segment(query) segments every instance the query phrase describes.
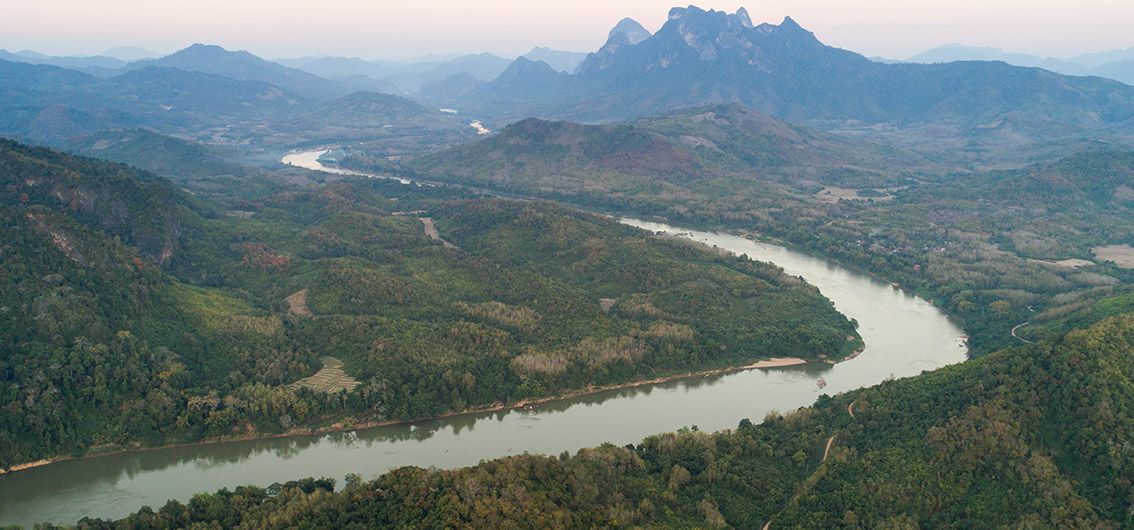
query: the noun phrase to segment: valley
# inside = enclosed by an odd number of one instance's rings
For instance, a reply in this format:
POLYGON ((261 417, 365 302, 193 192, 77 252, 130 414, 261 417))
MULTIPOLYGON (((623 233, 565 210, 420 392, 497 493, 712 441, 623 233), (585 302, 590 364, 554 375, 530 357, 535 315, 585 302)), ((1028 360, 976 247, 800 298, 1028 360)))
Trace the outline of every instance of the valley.
MULTIPOLYGON (((1123 83, 1129 51, 1059 55, 1067 61, 969 47, 937 47, 908 61, 881 60, 830 44, 847 42, 828 22, 742 8, 658 7, 649 29, 625 6, 594 8, 586 24, 616 11, 587 54, 527 42, 548 20, 562 21, 562 5, 525 6, 560 14, 534 21, 519 10, 504 16, 511 28, 474 37, 524 42, 512 53, 431 54, 412 59, 374 60, 307 48, 346 42, 302 36, 358 23, 365 5, 321 27, 336 5, 305 11, 303 24, 273 56, 197 42, 166 54, 114 48, 114 57, 0 51, 0 528, 1134 528, 1134 87, 1123 83)), ((341 33, 357 46, 402 31, 406 47, 462 34, 461 20, 502 17, 494 5, 426 21, 403 13, 391 30, 341 33)), ((989 19, 1004 6, 981 5, 984 32, 1036 34, 1038 29, 989 19)), ((233 44, 267 39, 250 28, 226 31, 233 44)))

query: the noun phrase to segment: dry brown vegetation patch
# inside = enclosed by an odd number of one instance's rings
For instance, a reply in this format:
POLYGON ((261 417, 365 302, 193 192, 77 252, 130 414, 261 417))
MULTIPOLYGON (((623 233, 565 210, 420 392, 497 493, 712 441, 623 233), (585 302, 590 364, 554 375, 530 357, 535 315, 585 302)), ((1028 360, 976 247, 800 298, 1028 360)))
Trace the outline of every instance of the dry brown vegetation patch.
POLYGON ((578 362, 590 367, 597 367, 618 361, 622 361, 633 364, 642 358, 647 352, 647 347, 640 339, 628 336, 597 338, 588 337, 573 345, 550 352, 543 352, 532 349, 510 361, 512 369, 520 374, 535 374, 556 375, 566 370, 571 363, 578 362))
POLYGON ((307 304, 307 300, 308 290, 305 288, 285 298, 285 301, 288 306, 288 312, 295 315, 304 316, 313 316, 307 304))
POLYGON ((676 338, 688 340, 692 340, 694 336, 694 332, 693 328, 685 324, 670 322, 655 322, 644 332, 648 336, 663 338, 676 338))
POLYGON ((663 319, 667 317, 666 313, 652 304, 650 295, 646 294, 633 294, 626 297, 617 304, 618 309, 620 312, 629 316, 643 316, 658 319, 663 319))
POLYGON ((293 258, 289 255, 271 250, 265 244, 246 242, 241 247, 244 254, 243 261, 245 265, 264 270, 275 271, 285 271, 290 268, 293 258))
POLYGON ((1105 261, 1112 261, 1119 267, 1127 269, 1134 269, 1134 248, 1129 245, 1123 244, 1121 245, 1112 245, 1096 247, 1092 249, 1092 253, 1099 259, 1105 261))
POLYGON ((494 321, 529 333, 535 331, 541 317, 539 313, 530 308, 512 306, 496 301, 491 301, 482 303, 470 304, 461 301, 455 303, 456 308, 467 315, 494 321))

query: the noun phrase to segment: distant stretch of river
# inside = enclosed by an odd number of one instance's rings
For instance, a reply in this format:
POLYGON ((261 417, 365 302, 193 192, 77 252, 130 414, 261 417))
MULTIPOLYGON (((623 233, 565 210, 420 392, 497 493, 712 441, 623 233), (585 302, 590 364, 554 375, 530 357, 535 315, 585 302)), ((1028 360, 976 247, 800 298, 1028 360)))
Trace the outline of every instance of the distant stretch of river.
MULTIPOLYGON (((446 468, 473 465, 482 460, 524 453, 557 454, 610 442, 619 445, 636 442, 649 435, 695 425, 705 432, 735 427, 743 417, 760 422, 770 410, 787 411, 811 404, 822 393, 833 394, 878 383, 890 377, 907 377, 967 359, 962 330, 931 304, 886 284, 806 254, 734 236, 688 230, 624 218, 621 222, 648 230, 675 233, 763 261, 773 262, 819 288, 844 315, 858 320, 866 348, 860 356, 845 363, 756 370, 615 391, 544 404, 530 409, 471 415, 342 433, 153 450, 63 462, 0 477, 0 524, 72 523, 85 516, 118 519, 146 505, 158 510, 169 498, 187 501, 193 494, 248 484, 263 486, 304 477, 332 477, 340 482, 347 473, 359 473, 367 479, 404 465, 446 468), (821 390, 816 383, 821 376, 828 384, 821 390)), ((321 169, 316 156, 291 158, 310 161, 305 167, 321 169)))

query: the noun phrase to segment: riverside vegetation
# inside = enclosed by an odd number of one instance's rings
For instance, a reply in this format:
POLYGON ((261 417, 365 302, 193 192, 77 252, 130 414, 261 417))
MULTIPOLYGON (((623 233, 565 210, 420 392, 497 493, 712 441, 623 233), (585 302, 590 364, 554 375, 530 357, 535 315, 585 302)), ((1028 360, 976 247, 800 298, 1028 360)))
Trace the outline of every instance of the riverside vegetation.
POLYGON ((247 487, 196 496, 185 504, 173 500, 156 510, 146 508, 120 521, 82 520, 79 528, 284 527, 582 528, 587 527, 759 528, 771 520, 771 528, 1130 528, 1132 524, 1134 417, 1134 370, 1128 356, 1134 348, 1134 316, 1115 317, 1049 342, 1006 350, 910 379, 894 381, 833 397, 823 396, 813 406, 785 415, 771 414, 759 426, 743 419, 735 430, 707 434, 691 429, 651 437, 625 447, 607 446, 556 456, 525 455, 500 459, 457 470, 402 468, 365 483, 351 475, 342 492, 332 493, 333 479, 297 481, 272 490, 247 487))
MULTIPOLYGON (((1105 144, 1015 170, 988 171, 929 161, 919 155, 789 125, 736 105, 720 105, 680 111, 619 125, 591 126, 529 119, 509 127, 495 137, 392 165, 406 174, 544 197, 596 209, 663 218, 681 225, 754 232, 859 267, 926 297, 962 320, 977 356, 1017 343, 1008 331, 1021 322, 1054 319, 1112 295, 1134 280, 1134 272, 1094 255, 1092 248, 1134 242, 1134 227, 1128 222, 1134 210, 1134 153, 1105 144)), ((360 154, 344 160, 359 167, 392 168, 360 154)))
POLYGON ((685 372, 743 364, 767 357, 842 358, 861 346, 852 322, 836 312, 817 290, 775 267, 650 234, 601 217, 546 204, 476 198, 465 192, 358 179, 315 186, 263 184, 242 197, 192 195, 155 176, 129 168, 4 141, 0 145, 1 288, 0 295, 1 359, 0 468, 87 450, 283 432, 338 422, 385 421, 423 417, 685 372), (350 392, 324 393, 293 384, 322 368, 321 356, 335 357, 360 384, 350 392), (426 210, 452 249, 428 237, 418 216, 398 212, 426 210))
POLYGON ((418 86, 424 105, 306 74, 242 53, 197 44, 165 58, 94 76, 63 68, 0 61, 0 133, 143 166, 191 190, 131 169, 4 142, 0 151, 0 467, 61 454, 429 415, 778 355, 840 358, 858 347, 853 327, 810 288, 766 265, 719 255, 546 203, 488 200, 466 189, 416 187, 241 165, 298 146, 342 145, 341 164, 559 201, 594 210, 663 218, 677 224, 757 233, 853 265, 926 297, 963 321, 975 359, 962 365, 818 400, 814 406, 710 435, 688 428, 625 447, 606 446, 557 456, 519 455, 457 470, 398 469, 367 483, 352 475, 338 494, 329 478, 223 491, 140 511, 120 521, 82 520, 83 528, 268 527, 361 527, 1134 528, 1134 434, 1132 245, 1134 89, 1122 83, 978 61, 930 65, 884 64, 825 45, 793 20, 755 25, 744 10, 729 13, 676 7, 654 34, 628 19, 570 75, 521 57, 490 80, 462 73, 418 86), (466 114, 501 134, 450 149, 436 148, 474 138, 466 114), (329 374, 349 393, 312 392, 329 374), (418 217, 428 217, 450 247, 428 238, 418 217), (603 122, 596 126, 524 118, 532 116, 603 122))

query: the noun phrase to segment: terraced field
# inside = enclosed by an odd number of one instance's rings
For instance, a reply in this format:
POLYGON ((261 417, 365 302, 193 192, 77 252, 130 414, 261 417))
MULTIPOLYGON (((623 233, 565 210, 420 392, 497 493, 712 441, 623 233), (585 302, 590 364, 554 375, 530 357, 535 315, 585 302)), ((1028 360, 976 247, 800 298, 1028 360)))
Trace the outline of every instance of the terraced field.
POLYGON ((289 385, 294 388, 305 387, 318 392, 335 393, 345 390, 351 390, 358 386, 360 382, 346 374, 342 369, 343 365, 342 361, 333 357, 328 356, 320 358, 324 366, 312 376, 300 380, 289 385))

